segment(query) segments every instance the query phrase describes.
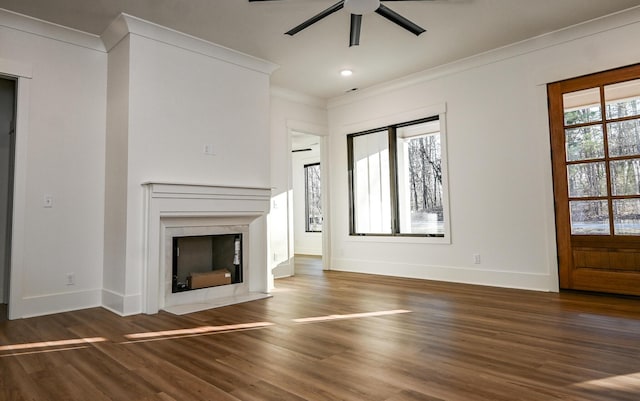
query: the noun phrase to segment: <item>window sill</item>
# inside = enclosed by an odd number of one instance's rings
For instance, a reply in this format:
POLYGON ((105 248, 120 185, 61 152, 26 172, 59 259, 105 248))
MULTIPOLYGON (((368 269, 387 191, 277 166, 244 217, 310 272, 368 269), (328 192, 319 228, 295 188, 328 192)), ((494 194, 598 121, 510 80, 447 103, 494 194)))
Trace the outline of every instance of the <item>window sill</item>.
POLYGON ((347 241, 354 242, 392 243, 406 243, 411 244, 415 243, 422 244, 436 244, 448 245, 452 244, 449 236, 441 237, 415 236, 397 236, 375 235, 348 235, 347 241))

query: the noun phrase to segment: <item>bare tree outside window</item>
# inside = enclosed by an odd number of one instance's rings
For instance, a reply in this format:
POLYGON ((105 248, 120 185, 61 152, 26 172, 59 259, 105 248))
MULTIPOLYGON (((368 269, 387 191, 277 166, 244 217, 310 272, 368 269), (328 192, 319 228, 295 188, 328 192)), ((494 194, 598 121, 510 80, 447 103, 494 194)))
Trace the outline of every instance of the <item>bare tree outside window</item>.
POLYGON ((398 187, 399 229, 402 234, 444 235, 444 199, 441 134, 440 129, 440 121, 436 119, 409 124, 396 128, 397 141, 398 187))
POLYGON ((323 219, 322 213, 321 196, 321 172, 320 163, 310 164, 304 165, 305 187, 305 212, 306 216, 305 223, 305 228, 306 232, 321 232, 323 219))
POLYGON ((640 235, 640 117, 640 79, 563 94, 567 180, 572 235, 640 235))

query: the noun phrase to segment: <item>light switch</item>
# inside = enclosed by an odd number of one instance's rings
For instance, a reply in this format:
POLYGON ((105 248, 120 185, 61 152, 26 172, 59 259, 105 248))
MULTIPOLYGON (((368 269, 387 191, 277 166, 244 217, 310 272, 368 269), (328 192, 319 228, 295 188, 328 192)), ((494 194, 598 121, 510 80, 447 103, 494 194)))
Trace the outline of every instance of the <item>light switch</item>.
POLYGON ((48 208, 52 208, 53 206, 53 196, 48 194, 44 195, 43 207, 48 208))

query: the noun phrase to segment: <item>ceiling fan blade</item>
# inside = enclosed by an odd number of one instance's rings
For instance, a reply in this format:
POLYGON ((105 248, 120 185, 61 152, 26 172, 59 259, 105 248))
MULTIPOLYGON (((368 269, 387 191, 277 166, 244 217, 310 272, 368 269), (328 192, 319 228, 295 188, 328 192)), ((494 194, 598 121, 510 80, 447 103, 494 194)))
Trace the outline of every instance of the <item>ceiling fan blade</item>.
POLYGON ((390 9, 382 4, 380 6, 375 12, 391 21, 392 22, 411 32, 417 36, 426 31, 426 30, 422 28, 416 24, 390 9))
POLYGON ((351 14, 350 37, 350 47, 359 45, 360 36, 361 28, 362 15, 356 14, 351 14))
POLYGON ((344 0, 341 0, 332 6, 312 17, 306 21, 299 25, 289 30, 285 34, 292 36, 304 29, 326 17, 334 12, 338 11, 344 7, 344 0))

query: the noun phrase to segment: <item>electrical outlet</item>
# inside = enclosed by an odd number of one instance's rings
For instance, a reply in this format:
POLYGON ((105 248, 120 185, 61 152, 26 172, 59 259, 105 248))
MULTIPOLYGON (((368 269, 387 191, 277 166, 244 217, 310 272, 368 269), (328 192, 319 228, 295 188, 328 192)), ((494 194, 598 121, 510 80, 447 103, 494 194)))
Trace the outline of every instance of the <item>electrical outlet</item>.
POLYGON ((75 285, 75 280, 74 273, 71 272, 66 274, 66 285, 75 285))
POLYGON ((49 194, 45 194, 43 200, 43 207, 46 208, 52 208, 53 206, 53 196, 49 194))
POLYGON ((474 264, 480 264, 481 262, 481 255, 477 253, 475 254, 473 254, 473 258, 474 264))

